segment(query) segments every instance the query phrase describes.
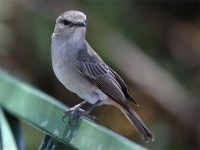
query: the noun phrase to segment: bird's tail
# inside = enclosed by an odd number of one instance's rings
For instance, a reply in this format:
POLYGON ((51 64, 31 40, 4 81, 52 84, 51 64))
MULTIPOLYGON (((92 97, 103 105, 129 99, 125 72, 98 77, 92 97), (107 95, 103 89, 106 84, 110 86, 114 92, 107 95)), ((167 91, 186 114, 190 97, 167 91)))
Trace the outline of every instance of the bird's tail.
POLYGON ((154 140, 154 136, 153 135, 150 131, 144 124, 137 114, 133 111, 135 110, 132 110, 130 106, 126 105, 124 105, 124 106, 121 110, 129 120, 135 127, 145 141, 148 142, 151 140, 152 141, 154 140))

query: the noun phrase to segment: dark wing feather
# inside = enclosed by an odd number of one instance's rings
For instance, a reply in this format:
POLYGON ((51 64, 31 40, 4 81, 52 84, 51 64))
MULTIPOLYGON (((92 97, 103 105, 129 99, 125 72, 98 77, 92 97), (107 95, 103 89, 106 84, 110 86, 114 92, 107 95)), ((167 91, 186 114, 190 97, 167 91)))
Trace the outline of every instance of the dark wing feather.
POLYGON ((79 66, 78 67, 79 72, 80 72, 92 82, 98 86, 104 93, 114 100, 121 101, 126 101, 125 97, 121 88, 117 81, 114 77, 112 73, 106 65, 102 63, 94 63, 90 61, 81 61, 79 66))
POLYGON ((122 79, 116 72, 111 69, 110 69, 113 74, 114 77, 115 75, 115 78, 121 87, 124 94, 126 98, 127 99, 131 101, 137 105, 139 106, 138 102, 129 95, 128 90, 126 85, 122 79))
POLYGON ((92 49, 89 45, 89 44, 86 43, 85 47, 78 52, 77 55, 78 64, 76 66, 79 72, 82 74, 89 80, 95 84, 107 95, 114 100, 126 102, 126 98, 137 104, 137 103, 128 93, 127 88, 124 82, 119 75, 107 66, 101 59, 92 49))
POLYGON ((105 94, 109 96, 111 99, 119 101, 126 101, 126 99, 121 87, 116 78, 110 69, 101 59, 97 54, 93 51, 92 50, 88 44, 87 46, 80 50, 79 51, 77 54, 77 56, 78 64, 75 65, 80 73, 102 90, 105 94))

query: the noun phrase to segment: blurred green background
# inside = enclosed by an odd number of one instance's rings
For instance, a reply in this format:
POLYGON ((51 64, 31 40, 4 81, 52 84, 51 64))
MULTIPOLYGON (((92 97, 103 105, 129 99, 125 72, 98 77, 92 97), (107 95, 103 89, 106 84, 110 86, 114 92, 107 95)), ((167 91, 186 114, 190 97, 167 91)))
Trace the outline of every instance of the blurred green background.
MULTIPOLYGON (((200 1, 168 1, 164 0, 156 1, 133 1, 127 0, 123 1, 119 0, 84 1, 54 0, 30 0, 26 1, 20 0, 0 0, 0 69, 5 71, 24 81, 28 82, 71 107, 81 101, 76 95, 69 92, 64 87, 56 78, 52 70, 51 61, 51 35, 53 31, 56 18, 65 11, 70 10, 79 10, 84 12, 87 16, 87 39, 90 44, 105 61, 108 64, 119 73, 128 85, 130 93, 139 103, 140 107, 133 106, 133 108, 152 131, 155 137, 155 141, 147 144, 140 137, 134 128, 118 109, 111 106, 101 106, 92 113, 99 118, 100 124, 126 137, 131 140, 151 149, 168 150, 175 149, 186 150, 200 149, 200 123, 199 100, 200 56, 200 30, 199 25, 200 1)), ((25 139, 27 149, 37 149, 43 136, 40 132, 23 123, 23 128, 25 139)))

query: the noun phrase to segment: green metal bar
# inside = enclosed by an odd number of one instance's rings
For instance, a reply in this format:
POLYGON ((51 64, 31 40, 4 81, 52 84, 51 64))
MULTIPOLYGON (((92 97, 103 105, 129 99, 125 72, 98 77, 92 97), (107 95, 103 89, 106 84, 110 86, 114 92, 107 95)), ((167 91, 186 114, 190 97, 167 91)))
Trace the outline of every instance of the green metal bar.
POLYGON ((52 137, 48 135, 45 135, 44 140, 43 140, 39 149, 40 150, 74 150, 74 148, 72 148, 60 142, 52 137))
POLYGON ((46 134, 39 148, 39 150, 45 150, 51 138, 51 136, 47 135, 46 134))
POLYGON ((2 145, 0 149, 5 150, 16 150, 18 149, 15 140, 13 133, 5 116, 1 108, 0 109, 0 124, 1 136, 0 134, 2 142, 1 143, 2 145))
POLYGON ((15 116, 19 117, 22 120, 34 127, 49 135, 73 148, 85 150, 93 149, 98 150, 143 150, 146 149, 113 132, 103 127, 92 122, 82 118, 78 120, 74 126, 70 126, 68 122, 70 117, 66 117, 66 121, 64 124, 62 121, 62 116, 65 108, 60 102, 38 90, 37 89, 18 80, 3 72, 0 72, 0 106, 2 107, 15 116))
POLYGON ((5 111, 3 111, 6 118, 9 124, 10 128, 12 131, 16 144, 19 150, 23 150, 25 149, 24 140, 23 136, 22 131, 21 123, 19 119, 9 113, 5 111))

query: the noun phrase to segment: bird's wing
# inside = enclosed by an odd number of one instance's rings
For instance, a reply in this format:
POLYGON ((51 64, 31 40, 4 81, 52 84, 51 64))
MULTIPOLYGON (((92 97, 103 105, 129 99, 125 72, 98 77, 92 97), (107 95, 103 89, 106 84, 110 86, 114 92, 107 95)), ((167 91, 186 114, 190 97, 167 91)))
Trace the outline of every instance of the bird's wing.
POLYGON ((114 77, 115 75, 115 78, 119 84, 126 98, 127 99, 139 106, 138 102, 129 95, 127 87, 125 83, 119 75, 114 71, 110 68, 110 69, 113 74, 114 77))
POLYGON ((79 51, 77 55, 78 56, 77 58, 79 63, 76 66, 79 72, 83 75, 98 87, 107 95, 111 98, 111 99, 116 100, 119 102, 125 102, 127 97, 130 99, 127 90, 126 86, 122 79, 104 63, 101 59, 94 51, 94 54, 90 48, 90 46, 79 51))

